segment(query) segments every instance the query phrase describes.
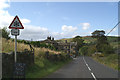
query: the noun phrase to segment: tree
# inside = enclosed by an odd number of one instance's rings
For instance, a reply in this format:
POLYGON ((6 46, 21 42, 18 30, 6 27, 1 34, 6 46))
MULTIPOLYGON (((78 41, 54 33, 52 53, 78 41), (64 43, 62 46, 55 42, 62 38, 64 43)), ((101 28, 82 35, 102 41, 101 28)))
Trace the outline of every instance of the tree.
POLYGON ((108 42, 107 37, 105 35, 105 31, 101 30, 97 30, 93 32, 92 35, 93 38, 97 38, 96 45, 96 51, 106 53, 111 53, 114 52, 109 50, 113 50, 109 43, 108 42))
POLYGON ((88 47, 87 46, 83 46, 80 50, 81 55, 85 55, 88 54, 88 47))
POLYGON ((101 30, 97 30, 93 32, 92 35, 93 38, 97 38, 97 43, 98 45, 103 44, 108 44, 107 37, 105 35, 105 31, 101 30))
POLYGON ((7 39, 11 39, 10 38, 9 36, 10 32, 8 32, 6 27, 5 26, 2 30, 2 37, 7 39))
POLYGON ((104 33, 105 35, 105 31, 101 30, 97 30, 92 33, 92 37, 97 38, 102 37, 100 36, 105 36, 104 33))
POLYGON ((79 51, 79 47, 80 49, 83 45, 83 41, 85 41, 81 38, 83 37, 77 36, 74 38, 73 37, 73 42, 77 42, 76 49, 78 51, 79 51))
POLYGON ((96 46, 95 45, 91 45, 89 46, 88 47, 88 51, 87 55, 92 56, 92 54, 96 52, 96 46))

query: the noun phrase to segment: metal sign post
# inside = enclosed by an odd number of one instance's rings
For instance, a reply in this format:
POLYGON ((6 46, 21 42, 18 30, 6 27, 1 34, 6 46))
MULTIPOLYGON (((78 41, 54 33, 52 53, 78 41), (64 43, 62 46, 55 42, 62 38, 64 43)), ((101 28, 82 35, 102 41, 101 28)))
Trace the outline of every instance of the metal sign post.
POLYGON ((17 54, 16 56, 17 50, 17 35, 15 35, 15 64, 17 61, 17 54))
MULTIPOLYGON (((17 61, 17 35, 21 34, 20 33, 19 29, 12 29, 11 32, 11 34, 15 36, 15 64, 17 61)), ((17 25, 16 26, 17 28, 17 25)))

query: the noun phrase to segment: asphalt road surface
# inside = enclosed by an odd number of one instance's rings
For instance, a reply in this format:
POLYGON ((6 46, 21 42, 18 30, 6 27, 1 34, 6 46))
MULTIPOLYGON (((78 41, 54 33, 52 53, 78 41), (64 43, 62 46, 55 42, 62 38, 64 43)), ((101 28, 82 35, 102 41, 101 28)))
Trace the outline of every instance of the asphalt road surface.
MULTIPOLYGON (((99 63, 95 61, 91 58, 90 57, 80 56, 81 57, 74 58, 73 61, 67 64, 55 72, 47 76, 47 78, 87 78, 95 80, 98 80, 100 78, 107 78, 114 79, 112 78, 118 78, 118 73, 117 71, 112 69, 112 68, 107 67, 102 64, 99 63)), ((117 80, 119 79, 115 79, 117 80)))

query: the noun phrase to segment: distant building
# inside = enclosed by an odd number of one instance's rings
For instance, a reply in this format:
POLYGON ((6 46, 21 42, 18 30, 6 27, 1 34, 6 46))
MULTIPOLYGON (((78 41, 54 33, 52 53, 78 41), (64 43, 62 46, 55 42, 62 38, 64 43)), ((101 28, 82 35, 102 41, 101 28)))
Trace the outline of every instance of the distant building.
POLYGON ((57 50, 64 51, 66 53, 75 53, 75 48, 77 44, 75 43, 77 42, 67 42, 67 40, 65 40, 65 42, 60 41, 56 41, 55 42, 54 37, 49 36, 51 37, 48 36, 46 40, 42 41, 43 42, 47 44, 49 44, 53 45, 56 49, 57 50))

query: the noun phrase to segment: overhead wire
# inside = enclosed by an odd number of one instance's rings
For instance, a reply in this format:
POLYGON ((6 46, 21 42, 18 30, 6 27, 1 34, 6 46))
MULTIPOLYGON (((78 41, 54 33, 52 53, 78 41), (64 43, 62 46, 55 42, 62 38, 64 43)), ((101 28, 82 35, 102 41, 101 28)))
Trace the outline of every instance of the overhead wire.
POLYGON ((119 25, 120 21, 108 32, 109 33, 105 36, 107 36, 119 25))

